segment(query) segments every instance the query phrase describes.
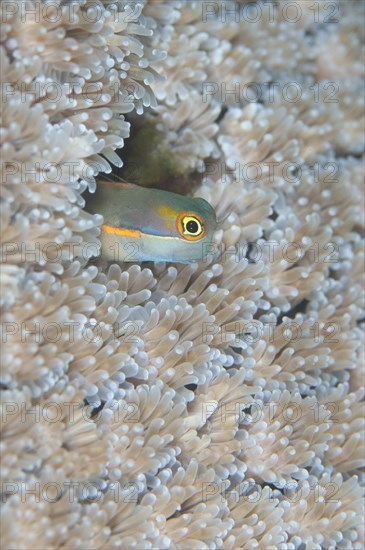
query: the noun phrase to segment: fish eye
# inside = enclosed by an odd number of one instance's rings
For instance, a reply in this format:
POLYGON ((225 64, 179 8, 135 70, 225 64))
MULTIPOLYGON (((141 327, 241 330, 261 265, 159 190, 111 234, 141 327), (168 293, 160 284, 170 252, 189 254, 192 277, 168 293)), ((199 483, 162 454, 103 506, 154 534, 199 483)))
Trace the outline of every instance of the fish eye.
POLYGON ((178 216, 177 223, 177 228, 180 235, 188 240, 196 240, 201 238, 205 233, 205 226, 202 219, 198 215, 194 214, 183 213, 178 216))
POLYGON ((185 224, 186 231, 190 233, 191 235, 195 235, 199 234, 200 230, 200 224, 194 219, 192 220, 190 220, 186 223, 185 224))

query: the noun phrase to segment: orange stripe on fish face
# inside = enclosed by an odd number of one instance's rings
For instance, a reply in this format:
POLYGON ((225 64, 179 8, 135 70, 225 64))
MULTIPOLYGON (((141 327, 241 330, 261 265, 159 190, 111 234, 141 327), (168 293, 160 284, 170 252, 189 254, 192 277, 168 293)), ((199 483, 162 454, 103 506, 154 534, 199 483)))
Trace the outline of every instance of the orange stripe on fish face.
POLYGON ((179 213, 179 211, 169 206, 163 205, 165 206, 160 206, 157 211, 158 214, 162 217, 167 218, 171 218, 176 219, 179 213))
POLYGON ((121 228, 108 225, 102 225, 101 228, 104 231, 109 234, 120 236, 124 236, 137 238, 141 238, 142 234, 140 231, 125 228, 121 228))
POLYGON ((157 210, 157 214, 164 219, 165 219, 166 223, 166 227, 170 230, 173 225, 175 224, 177 217, 180 213, 173 208, 169 206, 163 205, 165 206, 160 206, 157 210))

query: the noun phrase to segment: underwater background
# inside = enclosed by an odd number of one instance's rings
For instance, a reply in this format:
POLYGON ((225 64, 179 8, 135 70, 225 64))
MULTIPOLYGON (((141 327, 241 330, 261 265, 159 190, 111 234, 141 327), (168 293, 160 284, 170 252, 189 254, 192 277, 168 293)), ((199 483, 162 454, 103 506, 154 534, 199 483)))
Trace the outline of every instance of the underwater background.
POLYGON ((297 1, 270 2, 165 0, 79 1, 3 0, 1 7, 1 71, 2 75, 1 174, 2 444, 2 547, 8 549, 255 549, 364 549, 364 73, 364 3, 360 1, 297 1), (102 263, 97 257, 102 216, 85 211, 85 198, 105 172, 140 185, 206 198, 222 221, 206 258, 196 263, 102 263))

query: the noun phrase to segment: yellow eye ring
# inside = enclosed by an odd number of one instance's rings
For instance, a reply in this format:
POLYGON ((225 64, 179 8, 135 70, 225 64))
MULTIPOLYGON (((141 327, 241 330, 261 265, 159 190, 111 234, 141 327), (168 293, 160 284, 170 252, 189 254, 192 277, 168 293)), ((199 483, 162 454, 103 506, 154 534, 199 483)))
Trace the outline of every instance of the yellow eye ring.
POLYGON ((179 233, 185 239, 194 241, 200 239, 204 236, 206 232, 205 225, 201 217, 194 213, 184 212, 177 217, 176 226, 179 233))

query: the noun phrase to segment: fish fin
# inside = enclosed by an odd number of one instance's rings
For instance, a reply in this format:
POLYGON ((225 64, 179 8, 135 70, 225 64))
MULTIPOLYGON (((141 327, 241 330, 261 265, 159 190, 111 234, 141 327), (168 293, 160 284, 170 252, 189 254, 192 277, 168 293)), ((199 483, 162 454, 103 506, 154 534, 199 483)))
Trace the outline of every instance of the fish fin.
POLYGON ((121 186, 119 187, 133 188, 138 187, 138 186, 125 180, 120 176, 112 172, 108 174, 104 173, 103 172, 102 179, 98 180, 97 183, 100 184, 121 186))
POLYGON ((106 185, 118 187, 127 188, 137 188, 138 186, 134 184, 127 182, 116 181, 114 180, 110 180, 106 179, 108 180, 101 180, 97 181, 97 185, 106 185))

